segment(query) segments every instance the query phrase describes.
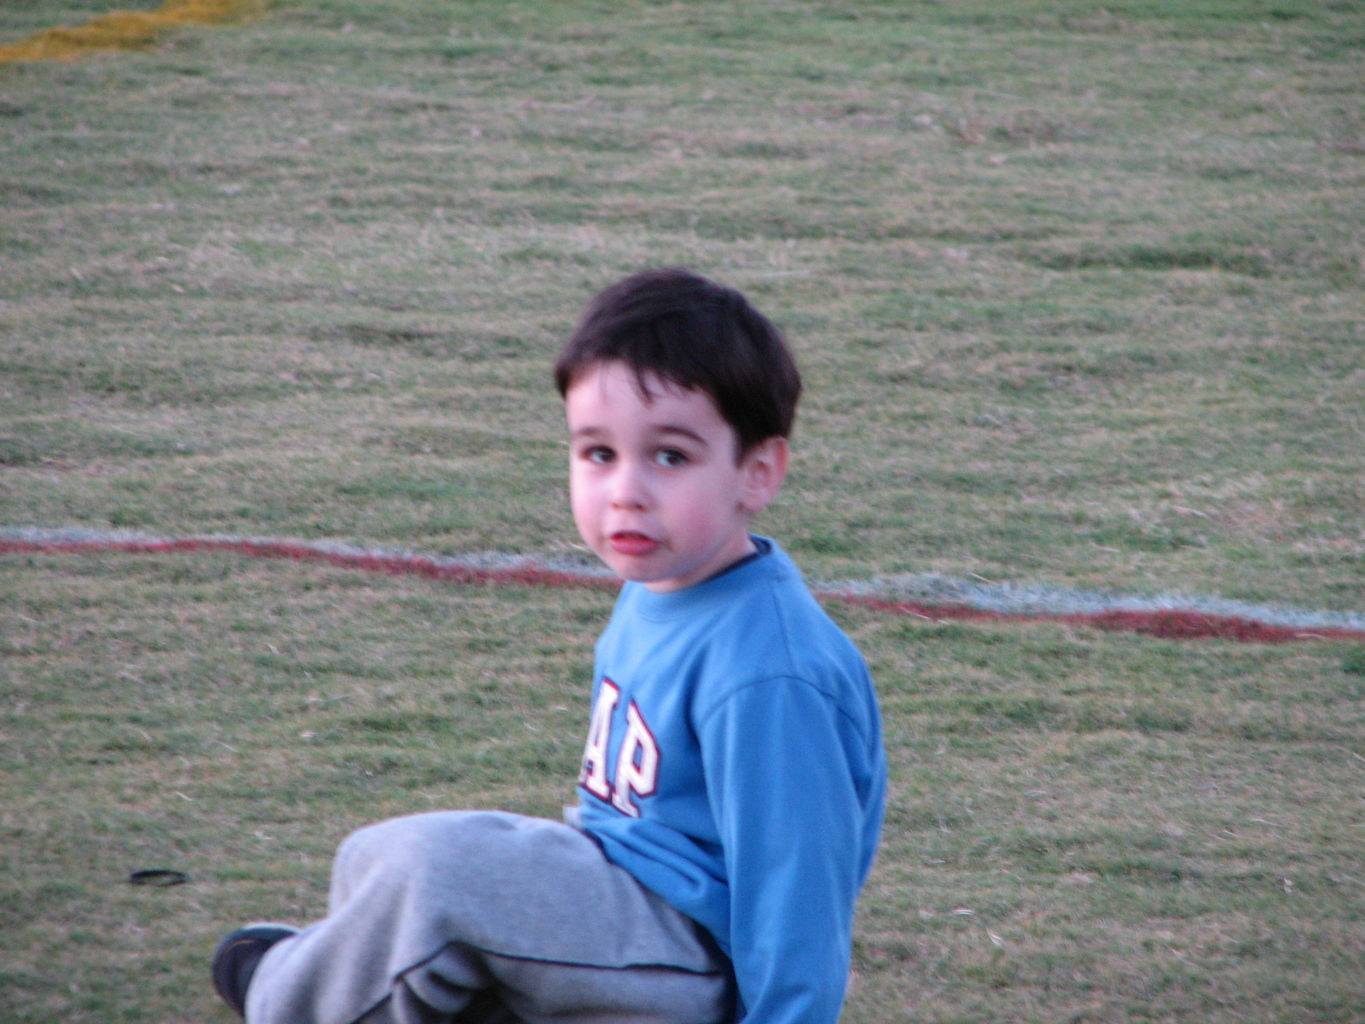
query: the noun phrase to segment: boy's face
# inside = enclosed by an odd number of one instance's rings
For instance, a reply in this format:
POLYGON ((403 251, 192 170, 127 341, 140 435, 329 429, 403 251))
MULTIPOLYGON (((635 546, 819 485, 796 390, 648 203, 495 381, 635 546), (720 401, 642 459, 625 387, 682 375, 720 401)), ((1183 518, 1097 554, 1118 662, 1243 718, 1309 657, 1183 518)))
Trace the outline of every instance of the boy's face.
POLYGON ((587 545, 622 578, 643 583, 656 592, 676 591, 703 581, 753 551, 747 521, 775 496, 785 472, 788 448, 783 437, 764 440, 736 463, 737 436, 706 392, 682 389, 647 375, 643 395, 633 369, 614 361, 591 366, 568 388, 565 399, 570 442, 570 491, 575 524, 587 545))

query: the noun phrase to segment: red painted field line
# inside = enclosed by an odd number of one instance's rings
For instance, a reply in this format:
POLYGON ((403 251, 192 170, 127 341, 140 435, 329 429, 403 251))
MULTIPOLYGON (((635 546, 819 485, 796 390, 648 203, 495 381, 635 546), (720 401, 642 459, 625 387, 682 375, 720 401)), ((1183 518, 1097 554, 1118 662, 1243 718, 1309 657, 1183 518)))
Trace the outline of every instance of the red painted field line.
MULTIPOLYGON (((334 552, 284 541, 199 538, 155 540, 31 541, 0 537, 0 553, 76 553, 115 552, 141 554, 224 552, 259 558, 323 563, 350 569, 393 575, 413 575, 460 585, 508 585, 615 590, 620 582, 612 578, 530 567, 502 569, 476 568, 418 556, 334 552)), ((918 603, 834 591, 818 591, 817 597, 877 611, 931 621, 1054 622, 1102 630, 1130 632, 1165 639, 1221 639, 1254 643, 1280 643, 1311 640, 1365 641, 1365 631, 1336 628, 1306 629, 1274 625, 1243 617, 1214 615, 1190 610, 1133 611, 1116 610, 1094 613, 1005 613, 963 605, 918 603)))
POLYGON ((1011 622, 1054 622, 1108 631, 1129 632, 1165 639, 1222 639, 1251 643, 1281 643, 1310 640, 1365 640, 1365 631, 1334 628, 1306 629, 1274 625, 1242 617, 1212 615, 1197 611, 1173 609, 1154 611, 1113 610, 1094 613, 1003 613, 961 605, 932 605, 832 592, 818 596, 862 607, 934 621, 963 620, 1011 622))
POLYGON ((77 553, 114 552, 141 554, 200 552, 225 552, 266 559, 324 563, 340 567, 390 575, 413 575, 463 585, 510 585, 615 589, 620 583, 612 579, 530 567, 507 569, 480 569, 414 556, 351 554, 321 550, 307 545, 273 541, 205 538, 188 538, 171 540, 128 540, 35 542, 0 538, 0 553, 77 553))

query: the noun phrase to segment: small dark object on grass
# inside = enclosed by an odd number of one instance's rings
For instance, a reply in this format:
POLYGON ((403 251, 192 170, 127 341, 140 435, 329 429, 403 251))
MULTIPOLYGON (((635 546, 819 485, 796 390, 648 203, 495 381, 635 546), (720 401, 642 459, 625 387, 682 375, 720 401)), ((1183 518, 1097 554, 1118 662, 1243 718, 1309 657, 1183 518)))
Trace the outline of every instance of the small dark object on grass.
POLYGON ((168 869, 145 869, 133 872, 128 877, 128 881, 131 885, 165 887, 187 883, 190 877, 184 872, 168 869))

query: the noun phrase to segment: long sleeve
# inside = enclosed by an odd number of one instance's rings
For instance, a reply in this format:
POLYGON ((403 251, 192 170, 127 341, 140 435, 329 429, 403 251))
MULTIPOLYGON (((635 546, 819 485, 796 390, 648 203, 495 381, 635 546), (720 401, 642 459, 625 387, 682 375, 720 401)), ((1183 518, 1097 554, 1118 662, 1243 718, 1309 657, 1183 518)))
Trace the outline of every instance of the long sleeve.
POLYGON ((848 977, 854 905, 866 865, 863 856, 869 790, 876 785, 878 746, 824 693, 802 680, 778 679, 752 685, 730 696, 706 719, 702 744, 708 792, 724 850, 730 889, 730 943, 746 1024, 833 1024, 838 1018, 848 977))

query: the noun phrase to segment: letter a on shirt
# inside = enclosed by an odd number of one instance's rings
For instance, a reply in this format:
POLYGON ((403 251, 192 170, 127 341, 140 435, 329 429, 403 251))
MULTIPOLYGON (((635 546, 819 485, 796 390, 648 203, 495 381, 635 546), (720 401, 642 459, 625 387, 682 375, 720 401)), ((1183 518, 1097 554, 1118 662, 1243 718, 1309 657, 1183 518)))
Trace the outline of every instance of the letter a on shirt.
POLYGON ((631 700, 625 715, 625 734, 618 749, 613 777, 607 775, 617 708, 621 696, 619 688, 608 679, 603 679, 592 714, 579 782, 587 791, 629 817, 640 817, 640 810, 633 800, 653 795, 657 789, 661 757, 658 745, 637 704, 631 700))
POLYGON ((613 714, 620 698, 620 690, 609 680, 603 679, 592 713, 579 784, 599 799, 606 801, 611 799, 612 793, 611 783, 607 776, 610 738, 613 714))

